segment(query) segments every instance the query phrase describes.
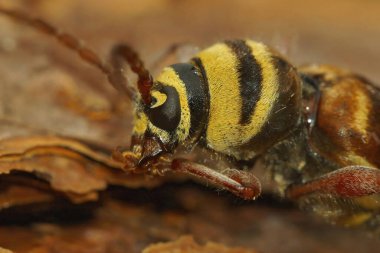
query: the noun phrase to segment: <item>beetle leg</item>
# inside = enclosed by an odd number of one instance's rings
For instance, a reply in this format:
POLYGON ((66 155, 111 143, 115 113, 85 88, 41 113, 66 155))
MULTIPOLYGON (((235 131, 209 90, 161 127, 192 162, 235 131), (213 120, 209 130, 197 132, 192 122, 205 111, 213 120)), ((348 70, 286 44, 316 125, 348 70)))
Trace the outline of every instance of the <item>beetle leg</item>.
POLYGON ((356 166, 348 166, 323 175, 318 178, 301 184, 289 186, 286 192, 287 196, 292 199, 296 199, 303 196, 314 193, 322 193, 329 194, 341 197, 357 197, 366 196, 378 193, 380 193, 380 169, 354 165, 356 166))
POLYGON ((185 173, 207 181, 219 186, 227 190, 244 199, 250 200, 254 199, 260 195, 261 189, 261 185, 259 181, 253 174, 246 171, 230 169, 225 170, 222 172, 217 171, 206 166, 199 164, 183 159, 174 159, 171 168, 173 171, 185 173))
POLYGON ((129 172, 136 172, 136 165, 138 161, 138 158, 135 153, 131 152, 122 152, 120 148, 116 148, 112 153, 112 159, 122 164, 122 169, 129 172))

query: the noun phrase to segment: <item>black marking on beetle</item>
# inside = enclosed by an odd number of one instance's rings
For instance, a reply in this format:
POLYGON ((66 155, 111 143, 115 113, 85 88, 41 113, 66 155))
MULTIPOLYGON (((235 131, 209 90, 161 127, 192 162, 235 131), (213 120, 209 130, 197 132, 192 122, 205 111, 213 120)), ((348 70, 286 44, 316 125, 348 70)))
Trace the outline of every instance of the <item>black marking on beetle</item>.
POLYGON ((190 126, 189 133, 193 133, 202 128, 203 128, 202 123, 204 115, 204 111, 208 104, 207 97, 204 91, 202 78, 199 75, 195 66, 189 63, 179 63, 171 66, 185 85, 188 104, 190 112, 190 126))
POLYGON ((242 101, 242 108, 240 121, 239 124, 246 125, 250 123, 252 118, 252 115, 255 109, 257 101, 260 99, 262 86, 262 70, 260 64, 256 60, 252 53, 251 48, 242 40, 234 40, 232 41, 227 41, 225 42, 228 47, 230 47, 233 52, 237 57, 239 63, 238 64, 237 69, 239 77, 239 82, 240 94, 242 101))
POLYGON ((179 97, 177 90, 173 87, 159 83, 155 89, 156 90, 165 94, 166 94, 167 98, 165 102, 160 106, 154 108, 146 107, 145 112, 149 119, 151 123, 157 127, 166 131, 171 132, 175 130, 178 126, 180 121, 181 115, 181 109, 179 97))
POLYGON ((200 58, 196 57, 191 60, 194 65, 199 73, 196 74, 198 74, 200 79, 201 79, 202 85, 199 87, 203 88, 201 93, 204 98, 202 108, 200 107, 196 108, 198 111, 202 113, 200 117, 194 119, 198 121, 197 125, 192 125, 190 132, 194 137, 194 141, 199 138, 206 129, 209 118, 210 99, 209 86, 207 74, 202 62, 200 58))

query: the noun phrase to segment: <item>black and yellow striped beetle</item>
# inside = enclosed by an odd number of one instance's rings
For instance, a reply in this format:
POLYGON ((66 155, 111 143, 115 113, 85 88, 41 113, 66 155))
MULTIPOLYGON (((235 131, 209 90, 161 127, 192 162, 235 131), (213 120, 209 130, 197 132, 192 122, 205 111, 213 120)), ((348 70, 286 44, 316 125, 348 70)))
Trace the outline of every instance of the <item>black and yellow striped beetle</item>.
POLYGON ((131 148, 125 151, 115 152, 114 157, 125 164, 124 168, 132 173, 164 174, 168 171, 187 173, 223 188, 245 199, 255 199, 261 192, 260 182, 253 174, 240 165, 262 156, 277 185, 281 194, 309 209, 336 222, 348 225, 369 224, 376 225, 380 220, 380 90, 361 76, 331 66, 313 65, 296 69, 278 53, 261 43, 250 40, 231 40, 216 44, 201 51, 188 62, 175 64, 163 69, 160 75, 154 80, 134 50, 126 45, 117 45, 112 51, 109 64, 103 63, 95 53, 82 45, 72 36, 61 32, 40 19, 35 19, 16 11, 0 9, 0 12, 55 37, 66 46, 75 51, 85 60, 105 73, 113 86, 128 95, 135 105, 135 119, 131 148), (124 63, 128 64, 133 72, 138 75, 137 88, 128 84, 123 74, 124 63), (185 158, 195 153, 196 147, 206 153, 207 157, 185 158))

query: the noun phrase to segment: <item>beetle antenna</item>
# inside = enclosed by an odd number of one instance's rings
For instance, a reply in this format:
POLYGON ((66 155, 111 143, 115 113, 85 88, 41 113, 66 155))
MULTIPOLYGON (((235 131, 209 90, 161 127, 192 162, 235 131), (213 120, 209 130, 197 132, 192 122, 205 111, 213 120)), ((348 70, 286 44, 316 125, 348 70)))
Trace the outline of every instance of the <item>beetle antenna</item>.
POLYGON ((153 79, 149 71, 145 68, 143 63, 136 52, 129 45, 125 44, 118 44, 112 48, 110 56, 110 62, 112 66, 112 72, 108 76, 111 83, 117 84, 125 86, 127 82, 124 73, 123 63, 128 63, 132 71, 138 76, 137 87, 139 92, 141 96, 142 101, 148 106, 151 102, 151 98, 150 91, 153 84, 153 79))
POLYGON ((82 42, 73 36, 67 33, 59 31, 59 30, 41 19, 31 17, 25 13, 18 11, 5 9, 0 6, 0 13, 4 14, 19 22, 32 27, 50 36, 54 37, 62 44, 69 49, 74 51, 85 61, 94 66, 104 73, 113 87, 127 95, 131 99, 136 99, 136 93, 135 88, 128 84, 127 80, 124 75, 124 62, 128 64, 133 72, 138 75, 138 82, 137 86, 144 104, 150 104, 151 100, 150 93, 150 89, 153 83, 153 79, 136 52, 129 46, 125 44, 117 45, 112 49, 110 57, 110 64, 106 64, 93 50, 88 47, 84 46, 82 42))

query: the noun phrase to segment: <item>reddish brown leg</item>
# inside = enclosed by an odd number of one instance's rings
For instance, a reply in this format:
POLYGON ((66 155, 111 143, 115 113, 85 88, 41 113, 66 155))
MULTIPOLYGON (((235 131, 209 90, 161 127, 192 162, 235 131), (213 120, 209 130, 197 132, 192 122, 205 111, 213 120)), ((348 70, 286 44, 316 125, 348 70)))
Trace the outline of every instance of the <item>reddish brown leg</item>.
POLYGON ((321 193, 334 195, 340 197, 359 197, 373 194, 380 193, 380 170, 378 169, 361 166, 348 166, 329 173, 311 181, 297 185, 293 185, 288 188, 286 193, 289 198, 294 199, 313 193, 321 193))
POLYGON ((138 89, 141 95, 142 100, 147 104, 150 104, 150 89, 153 83, 150 73, 145 68, 143 63, 135 51, 128 45, 116 45, 111 52, 110 61, 110 66, 102 61, 94 51, 89 48, 84 46, 78 39, 71 35, 60 31, 43 20, 37 18, 33 18, 22 12, 13 10, 4 9, 0 7, 0 13, 4 14, 19 22, 32 27, 48 35, 56 38, 61 44, 74 51, 85 61, 99 69, 106 74, 111 84, 118 90, 129 96, 131 99, 135 97, 135 91, 133 87, 129 86, 123 74, 124 70, 124 62, 130 65, 132 71, 138 75, 138 89))
POLYGON ((248 200, 252 200, 259 196, 261 192, 261 186, 259 180, 252 174, 248 172, 239 170, 228 169, 222 172, 219 172, 212 169, 203 165, 195 163, 182 159, 175 159, 172 163, 172 170, 175 171, 185 173, 194 176, 212 183, 225 189, 244 199, 248 200))
POLYGON ((123 153, 119 147, 112 151, 112 159, 115 161, 120 163, 122 169, 128 172, 135 172, 133 173, 140 172, 138 173, 146 172, 141 170, 136 170, 136 166, 138 162, 138 155, 137 157, 135 153, 128 151, 123 153))

